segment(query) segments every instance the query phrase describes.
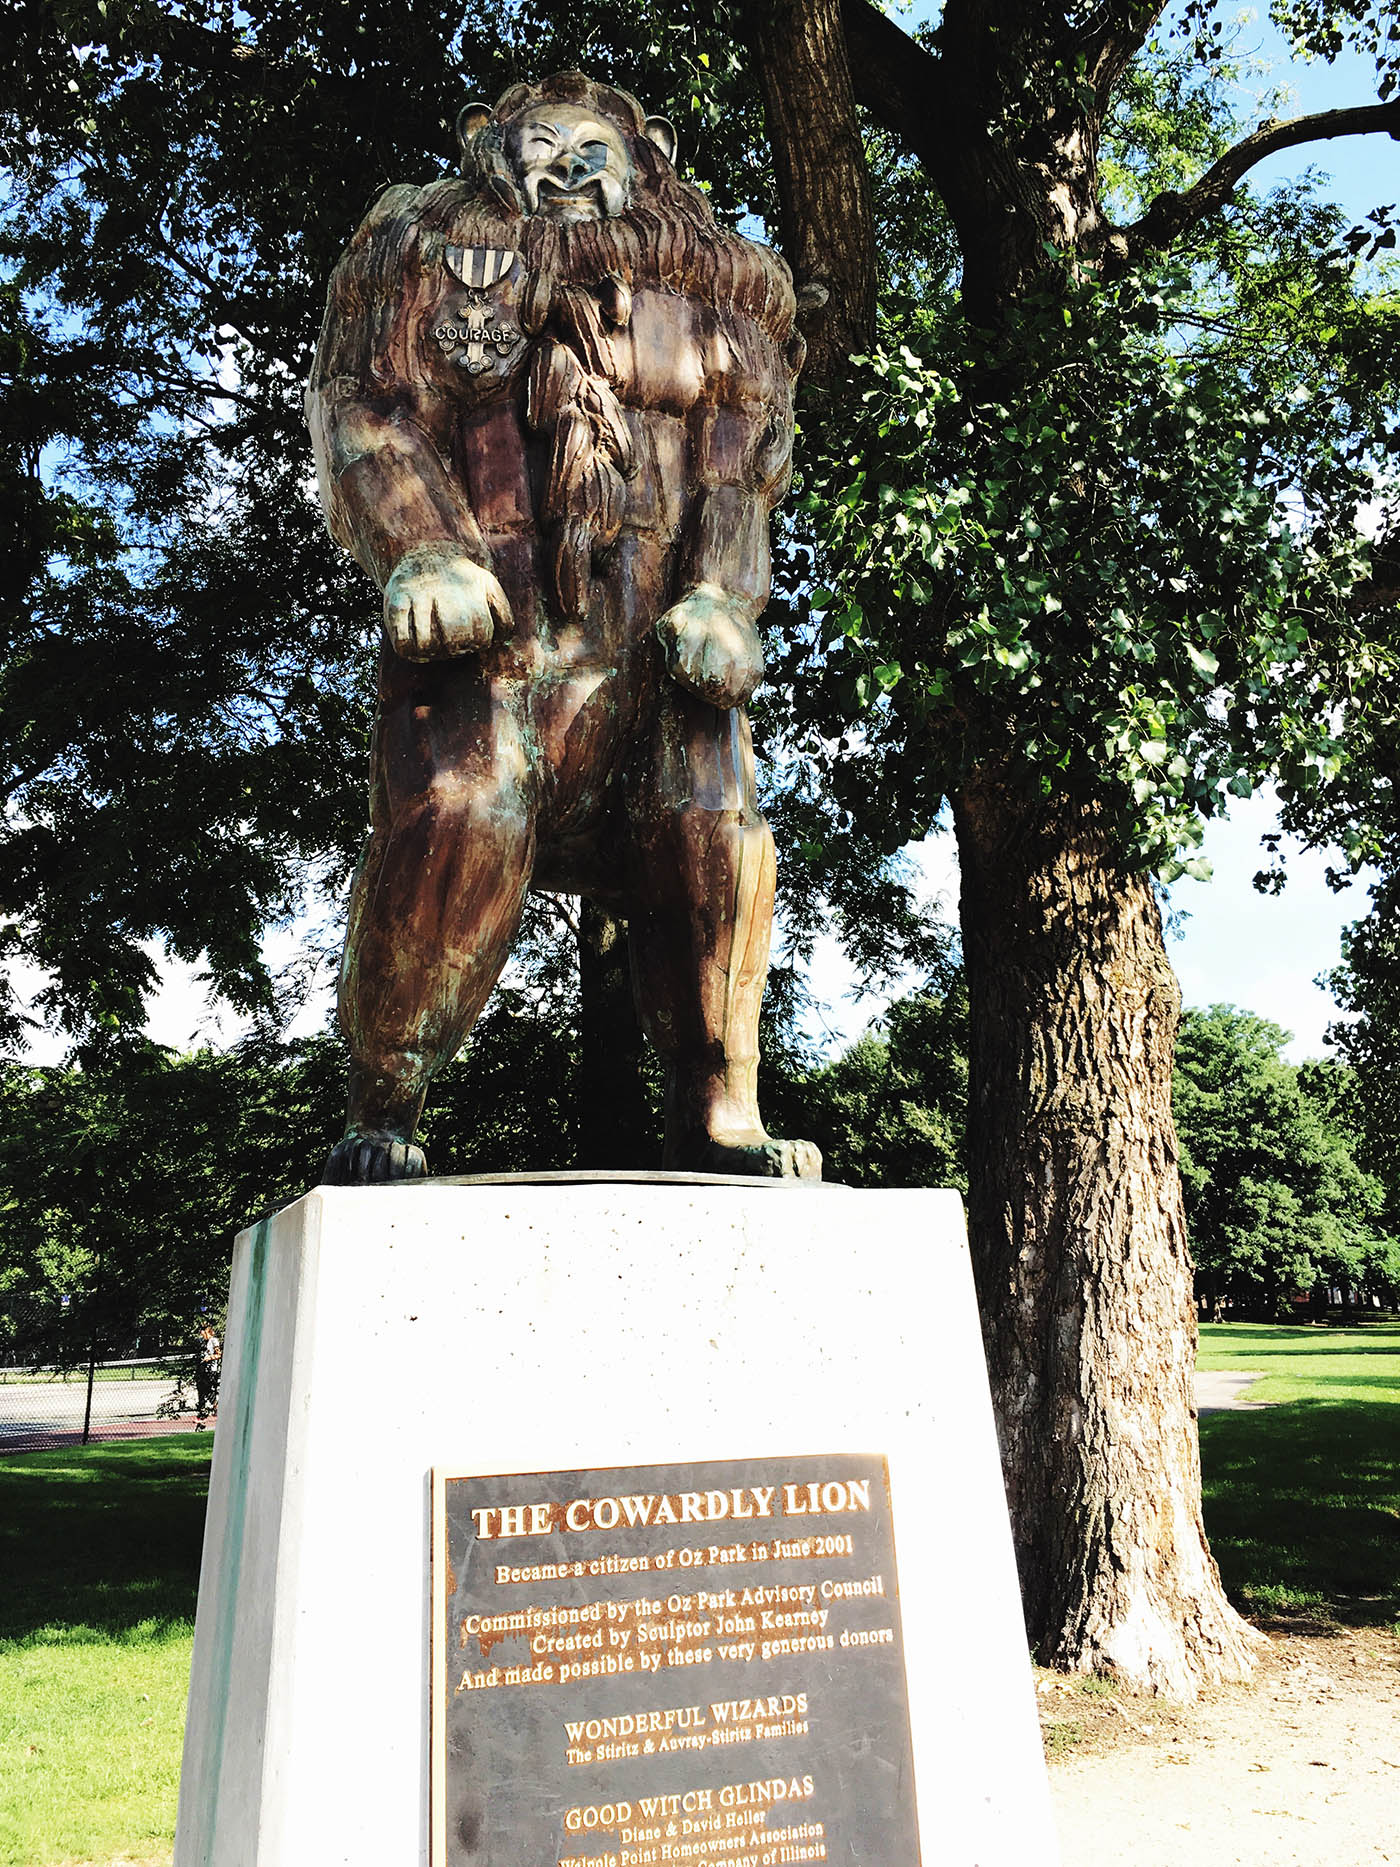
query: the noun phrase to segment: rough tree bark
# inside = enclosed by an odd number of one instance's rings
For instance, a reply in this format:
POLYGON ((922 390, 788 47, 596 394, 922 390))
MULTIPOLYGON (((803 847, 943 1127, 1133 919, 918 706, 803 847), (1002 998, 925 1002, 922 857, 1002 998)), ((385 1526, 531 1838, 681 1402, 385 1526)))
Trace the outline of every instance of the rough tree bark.
POLYGON ((577 1166, 590 1170, 657 1167, 660 1163, 660 1147, 646 1096, 643 1079, 644 1038, 633 997, 626 923, 592 900, 580 898, 577 942, 580 972, 580 1053, 578 1091, 579 1122, 577 1166))
POLYGON ((1248 1673, 1253 1635, 1226 1602, 1205 1537, 1192 1386, 1197 1330, 1170 1090, 1179 1001, 1150 878, 1125 868, 1088 805, 1033 803, 986 770, 954 800, 962 879, 961 912, 971 1014, 969 1220, 1028 1628, 1042 1662, 1078 1670, 1107 1670, 1152 1690, 1189 1697, 1201 1681, 1248 1673))
POLYGON ((877 275, 871 190, 844 45, 840 0, 766 0, 748 10, 766 116, 771 134, 780 206, 782 246, 794 273, 801 326, 808 348, 804 382, 823 383, 869 340, 874 330, 877 275), (840 240, 828 237, 833 225, 844 229, 840 240))

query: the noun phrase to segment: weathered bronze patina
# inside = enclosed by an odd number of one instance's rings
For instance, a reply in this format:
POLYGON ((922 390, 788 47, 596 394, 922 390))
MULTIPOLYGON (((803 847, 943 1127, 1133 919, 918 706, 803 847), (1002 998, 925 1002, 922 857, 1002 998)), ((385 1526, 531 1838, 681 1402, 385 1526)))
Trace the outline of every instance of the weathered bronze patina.
POLYGON ((920 1851, 900 1597, 887 1473, 882 1457, 835 1454, 479 1477, 434 1473, 431 1867, 513 1867, 528 1860, 566 1867, 792 1867, 805 1861, 919 1867, 920 1851))
POLYGON ((763 672, 756 623, 769 593, 768 514, 789 483, 793 378, 800 361, 790 274, 776 254, 718 228, 702 196, 673 173, 674 131, 626 94, 567 73, 461 113, 462 179, 386 191, 335 271, 307 404, 329 527, 385 591, 370 837, 353 887, 339 1007, 352 1055, 349 1121, 324 1178, 349 1183, 421 1176, 426 1163, 412 1139, 430 1077, 461 1045, 506 961, 529 887, 588 894, 628 918, 640 1015, 668 1065, 666 1165, 727 1173, 819 1177, 817 1150, 765 1134, 756 1103, 757 1027, 770 943, 774 882, 773 841, 758 809, 745 704, 763 672))

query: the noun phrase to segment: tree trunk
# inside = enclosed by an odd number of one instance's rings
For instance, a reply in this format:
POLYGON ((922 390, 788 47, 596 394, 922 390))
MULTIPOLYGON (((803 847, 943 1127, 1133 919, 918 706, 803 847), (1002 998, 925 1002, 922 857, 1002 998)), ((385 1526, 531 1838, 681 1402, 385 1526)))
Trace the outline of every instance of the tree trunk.
MULTIPOLYGON (((1196 1324, 1169 1089, 1180 996, 1166 959, 1150 878, 1127 870, 1094 810, 1063 797, 1029 802, 982 753, 978 773, 953 802, 963 865, 963 930, 971 1009, 970 1228, 1029 1632, 1041 1659, 1072 1670, 1113 1672, 1132 1685, 1190 1697, 1202 1681, 1247 1676, 1257 1638, 1228 1605, 1204 1537, 1193 1388, 1196 1324)), ((784 208, 784 243, 800 279, 824 239, 849 246, 852 231, 819 196, 804 158, 832 114, 853 130, 843 79, 919 158, 948 210, 963 255, 962 306, 972 325, 1004 327, 1027 292, 1062 277, 1046 246, 1084 267, 1102 250, 1098 163, 1100 125, 1113 75, 1151 24, 1152 7, 1106 37, 1076 80, 1076 49, 1089 41, 1058 11, 946 0, 933 51, 919 46, 867 0, 843 0, 848 58, 828 46, 831 0, 782 0, 781 6, 742 8, 751 25, 784 208), (825 61, 831 81, 823 92, 810 70, 825 61)), ((996 400, 1016 395, 1014 345, 996 400)))
POLYGON ((643 1079, 644 1038, 633 1002, 626 924, 586 897, 581 902, 577 942, 580 968, 580 1034, 578 1167, 592 1170, 655 1167, 660 1165, 660 1147, 643 1079))
POLYGON ((971 1006, 969 1200, 973 1250, 1029 1637, 1041 1662, 1079 1671, 1108 1671, 1134 1687, 1190 1698, 1200 1683, 1248 1676, 1257 1638, 1227 1603, 1205 1538, 1193 1393, 1196 1322, 1169 1087, 1180 1002, 1149 877, 1125 870, 1091 808, 1063 799, 1029 802, 986 773, 954 800, 962 874, 962 926, 971 1006))
POLYGON ((780 209, 782 249, 792 268, 798 296, 800 326, 808 346, 802 384, 823 384, 845 376, 849 355, 872 344, 875 327, 877 271, 871 188, 846 55, 840 0, 765 0, 741 9, 743 28, 753 48, 771 138, 780 209))

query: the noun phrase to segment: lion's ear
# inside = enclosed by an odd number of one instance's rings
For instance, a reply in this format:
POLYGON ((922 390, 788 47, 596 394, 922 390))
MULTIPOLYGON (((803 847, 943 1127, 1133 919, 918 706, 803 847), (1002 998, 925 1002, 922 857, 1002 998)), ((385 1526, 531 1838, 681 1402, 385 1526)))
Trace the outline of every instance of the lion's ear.
POLYGON ((463 107, 457 116, 455 129, 458 140, 464 151, 469 141, 477 135, 491 120, 492 112, 488 104, 480 100, 471 100, 463 107))
POLYGON ((659 115, 646 117, 644 124, 644 134, 661 152, 669 163, 674 165, 678 142, 677 131, 669 119, 659 115))

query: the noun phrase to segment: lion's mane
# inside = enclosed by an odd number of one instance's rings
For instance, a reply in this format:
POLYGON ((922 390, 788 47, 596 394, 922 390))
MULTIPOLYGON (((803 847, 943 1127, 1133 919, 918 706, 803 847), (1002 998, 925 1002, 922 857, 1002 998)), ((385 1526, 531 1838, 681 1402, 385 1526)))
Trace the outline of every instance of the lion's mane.
POLYGON ((586 602, 592 556, 615 538, 622 511, 621 478, 626 475, 625 428, 608 380, 606 332, 598 320, 596 293, 607 280, 629 293, 646 285, 701 301, 718 309, 753 381, 776 410, 790 411, 791 383, 802 358, 791 273, 780 255, 719 226, 702 192, 682 180, 646 134, 643 108, 633 96, 575 73, 562 73, 534 85, 515 85, 499 100, 487 125, 464 146, 461 178, 387 189, 352 240, 333 283, 317 373, 322 382, 337 376, 370 392, 375 385, 424 387, 423 362, 414 341, 448 246, 510 249, 521 255, 529 284, 519 315, 527 335, 537 339, 549 324, 558 334, 538 356, 531 387, 531 420, 554 437, 550 483, 539 518, 554 535, 554 578, 560 609, 570 615, 586 602), (577 104, 617 124, 626 138, 635 170, 632 198, 621 216, 568 225, 525 214, 504 149, 509 124, 527 109, 556 100, 577 104))

